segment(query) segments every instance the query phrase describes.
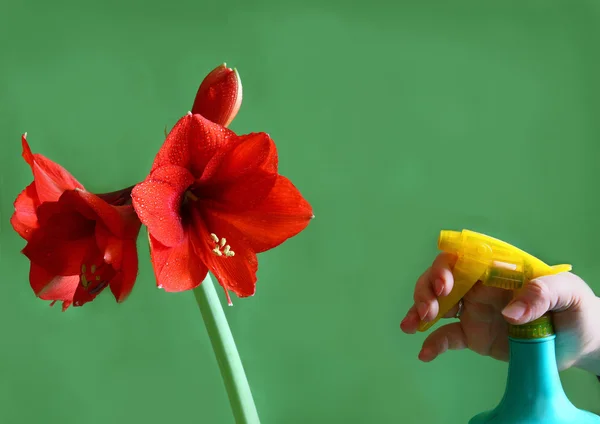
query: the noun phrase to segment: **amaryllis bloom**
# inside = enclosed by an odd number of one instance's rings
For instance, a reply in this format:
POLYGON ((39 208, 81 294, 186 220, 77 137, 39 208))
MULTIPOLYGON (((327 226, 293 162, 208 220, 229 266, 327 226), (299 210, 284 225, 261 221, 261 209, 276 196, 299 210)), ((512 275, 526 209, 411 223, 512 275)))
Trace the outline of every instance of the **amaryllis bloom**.
POLYGON ((211 121, 226 127, 230 124, 238 112, 242 102, 242 85, 239 75, 235 69, 227 68, 226 64, 222 64, 209 73, 202 82, 197 92, 191 112, 194 114, 199 114, 211 121))
POLYGON ((254 133, 240 136, 198 114, 190 113, 180 119, 168 135, 153 164, 149 176, 132 190, 133 205, 142 221, 148 228, 152 261, 158 286, 170 292, 193 289, 200 284, 210 270, 224 289, 230 305, 229 290, 241 297, 252 296, 255 292, 257 261, 256 254, 273 248, 304 229, 313 216, 312 208, 292 183, 285 177, 278 174, 278 159, 275 144, 267 133, 254 133))
POLYGON ((138 271, 136 241, 141 224, 132 206, 129 194, 131 188, 103 195, 97 195, 89 192, 64 168, 39 154, 32 154, 24 134, 22 138, 23 157, 32 169, 34 180, 17 198, 14 204, 16 210, 11 218, 12 227, 28 242, 23 251, 30 261, 30 285, 40 299, 63 302, 63 312, 71 305, 79 306, 94 299, 108 285, 118 303, 124 301, 132 290, 138 271))

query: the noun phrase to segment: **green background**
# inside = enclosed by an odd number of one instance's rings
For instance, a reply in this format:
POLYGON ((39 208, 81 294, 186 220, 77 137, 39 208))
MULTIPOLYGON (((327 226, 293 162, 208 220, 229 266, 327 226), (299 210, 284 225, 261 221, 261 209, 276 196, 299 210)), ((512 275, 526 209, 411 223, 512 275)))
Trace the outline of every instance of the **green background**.
MULTIPOLYGON (((597 251, 599 213, 600 65, 598 54, 600 7, 593 1, 445 2, 341 1, 305 0, 294 3, 275 1, 13 1, 0 4, 0 212, 0 260, 2 291, 0 298, 0 423, 233 423, 219 372, 192 293, 170 294, 156 289, 143 231, 139 241, 141 262, 138 282, 129 300, 118 306, 107 290, 93 303, 63 312, 35 298, 28 284, 28 260, 18 252, 25 245, 8 224, 14 198, 31 180, 30 170, 21 158, 20 135, 27 130, 32 149, 64 165, 92 192, 110 191, 143 180, 163 139, 163 131, 189 110, 203 75, 222 62, 239 69, 244 86, 243 105, 231 128, 237 132, 268 131, 279 146, 281 173, 291 179, 313 205, 316 217, 307 230, 277 249, 261 255, 257 296, 238 300, 226 312, 247 371, 263 424, 461 423, 498 402, 504 389, 506 365, 467 351, 449 353, 426 365, 416 359, 424 335, 407 336, 398 327, 411 302, 414 281, 435 257, 438 230, 467 228, 503 238, 551 263, 567 262, 598 291, 600 268, 597 251)), ((568 394, 577 405, 600 413, 600 386, 591 375, 571 369, 561 375, 568 394)))

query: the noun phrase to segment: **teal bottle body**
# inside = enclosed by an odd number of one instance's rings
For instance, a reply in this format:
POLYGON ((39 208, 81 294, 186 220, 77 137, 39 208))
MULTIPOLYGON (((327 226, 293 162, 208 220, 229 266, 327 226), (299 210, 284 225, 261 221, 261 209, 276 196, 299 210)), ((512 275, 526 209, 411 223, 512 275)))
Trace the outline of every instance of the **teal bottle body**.
POLYGON ((546 337, 530 339, 509 338, 510 353, 508 375, 505 393, 498 406, 494 409, 477 415, 470 420, 470 424, 600 424, 600 416, 576 408, 567 397, 561 383, 556 362, 555 349, 555 334, 546 337))

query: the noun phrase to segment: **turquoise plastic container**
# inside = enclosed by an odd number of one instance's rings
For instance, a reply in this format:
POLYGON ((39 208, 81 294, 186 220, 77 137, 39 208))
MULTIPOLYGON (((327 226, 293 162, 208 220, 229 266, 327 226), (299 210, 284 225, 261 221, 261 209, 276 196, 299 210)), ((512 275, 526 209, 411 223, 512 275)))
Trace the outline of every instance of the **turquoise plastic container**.
POLYGON ((470 424, 600 424, 600 416, 576 408, 567 397, 562 387, 556 362, 555 349, 555 334, 546 337, 525 339, 509 337, 510 353, 508 375, 504 396, 497 407, 490 411, 477 415, 470 420, 470 424))

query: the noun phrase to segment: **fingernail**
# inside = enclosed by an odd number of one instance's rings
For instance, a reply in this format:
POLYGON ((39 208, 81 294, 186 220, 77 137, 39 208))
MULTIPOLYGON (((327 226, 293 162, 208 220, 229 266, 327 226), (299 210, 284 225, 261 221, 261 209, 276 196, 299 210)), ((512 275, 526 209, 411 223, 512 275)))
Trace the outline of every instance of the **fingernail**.
POLYGON ((432 360, 431 356, 432 356, 430 350, 426 348, 422 348, 418 355, 418 359, 424 362, 428 362, 432 360))
POLYGON ((507 306, 501 313, 506 317, 515 320, 519 320, 525 313, 527 309, 527 305, 521 301, 515 301, 507 306))
POLYGON ((418 306, 417 307, 417 311, 419 316, 421 320, 424 320, 424 318, 427 313, 429 308, 428 305, 424 302, 420 302, 418 306))
POLYGON ((436 296, 440 296, 442 294, 444 287, 444 283, 441 279, 437 279, 434 284, 436 295, 436 296))

